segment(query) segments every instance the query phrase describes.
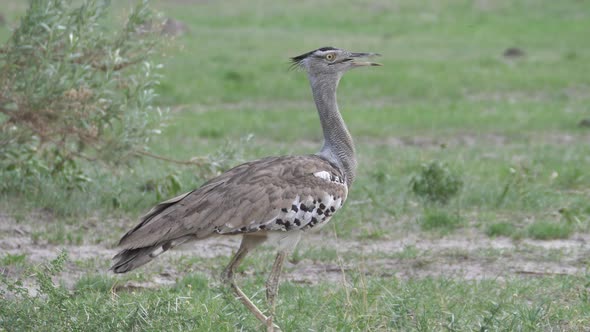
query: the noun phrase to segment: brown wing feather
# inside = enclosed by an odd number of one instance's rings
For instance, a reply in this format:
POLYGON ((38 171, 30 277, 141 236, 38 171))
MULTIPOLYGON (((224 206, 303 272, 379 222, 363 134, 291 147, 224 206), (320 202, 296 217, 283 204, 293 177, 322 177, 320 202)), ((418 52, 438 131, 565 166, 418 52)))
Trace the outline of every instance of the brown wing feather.
POLYGON ((203 238, 216 234, 234 234, 242 232, 268 231, 273 229, 260 226, 276 218, 282 209, 289 208, 296 199, 308 197, 321 197, 326 195, 339 198, 340 206, 346 198, 347 188, 342 182, 330 181, 313 174, 320 172, 331 175, 335 179, 344 179, 344 175, 338 168, 319 156, 308 155, 306 156, 291 156, 267 158, 240 165, 213 179, 196 190, 160 204, 150 211, 133 230, 124 235, 119 244, 123 249, 135 249, 191 236, 195 239, 203 238))

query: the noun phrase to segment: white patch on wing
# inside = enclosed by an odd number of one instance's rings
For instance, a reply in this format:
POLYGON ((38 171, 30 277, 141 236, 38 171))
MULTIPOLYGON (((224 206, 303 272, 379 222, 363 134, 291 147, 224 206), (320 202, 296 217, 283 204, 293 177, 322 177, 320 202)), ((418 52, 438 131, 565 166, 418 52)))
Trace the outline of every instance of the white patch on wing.
POLYGON ((341 185, 345 185, 345 183, 344 179, 336 175, 334 175, 327 171, 321 171, 313 173, 314 176, 322 179, 329 182, 336 183, 341 185))
POLYGON ((161 246, 159 247, 152 252, 151 252, 149 256, 152 258, 154 258, 158 256, 165 251, 163 249, 161 246))
POLYGON ((330 177, 331 177, 330 173, 326 171, 321 171, 313 173, 313 175, 320 178, 325 180, 330 181, 330 177))

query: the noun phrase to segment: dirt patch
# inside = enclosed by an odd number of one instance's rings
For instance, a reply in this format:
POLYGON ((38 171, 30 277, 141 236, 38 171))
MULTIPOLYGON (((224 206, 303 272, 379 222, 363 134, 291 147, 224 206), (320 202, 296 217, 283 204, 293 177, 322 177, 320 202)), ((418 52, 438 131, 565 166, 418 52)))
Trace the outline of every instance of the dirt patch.
POLYGON ((431 148, 439 149, 444 148, 471 147, 482 146, 503 147, 511 145, 516 146, 529 146, 531 141, 537 144, 552 145, 557 146, 583 142, 590 142, 590 134, 584 133, 573 134, 556 132, 550 133, 535 133, 524 135, 507 135, 495 133, 486 133, 482 134, 472 133, 456 133, 452 135, 444 135, 432 136, 424 135, 402 136, 392 136, 385 138, 374 139, 367 137, 360 137, 357 141, 362 144, 369 144, 377 146, 388 146, 397 148, 408 147, 431 148))
MULTIPOLYGON (((403 234, 397 239, 382 241, 361 241, 335 238, 332 233, 312 234, 303 239, 299 246, 300 251, 305 252, 306 248, 337 250, 337 259, 308 258, 286 264, 284 278, 293 282, 311 284, 322 282, 344 283, 350 273, 404 279, 434 277, 458 278, 468 280, 499 279, 545 275, 577 275, 585 273, 590 255, 590 235, 578 234, 566 240, 540 241, 530 240, 514 241, 504 238, 488 238, 477 233, 467 232, 441 238, 429 238, 423 234, 403 234)), ((18 224, 3 215, 0 230, 0 250, 6 255, 25 255, 28 263, 39 264, 54 259, 63 250, 67 251, 70 260, 65 270, 59 280, 71 288, 84 274, 107 273, 111 257, 117 252, 106 244, 63 245, 37 244, 30 239, 30 226, 18 224)), ((223 266, 186 267, 182 265, 182 260, 191 257, 209 259, 219 257, 229 257, 239 247, 240 237, 236 236, 206 239, 183 246, 164 255, 145 267, 144 272, 152 277, 146 281, 131 281, 119 286, 123 288, 150 288, 174 284, 177 279, 195 270, 205 273, 216 279, 223 266)), ((0 273, 12 278, 18 277, 21 271, 15 266, 0 267, 0 273)), ((269 271, 255 271, 247 268, 245 274, 264 273, 269 271)), ((273 258, 269 258, 269 267, 273 258)))
POLYGON ((400 240, 362 242, 311 237, 305 240, 313 243, 308 244, 337 249, 340 257, 344 259, 352 253, 361 254, 361 259, 352 263, 328 264, 315 264, 308 262, 300 267, 295 267, 289 276, 294 281, 311 283, 323 280, 337 281, 342 279, 342 272, 351 271, 384 277, 395 277, 403 279, 431 277, 445 277, 471 280, 492 279, 501 279, 520 276, 557 275, 576 275, 585 273, 590 253, 590 236, 580 234, 566 240, 539 241, 533 240, 512 241, 506 238, 490 238, 474 235, 467 237, 456 235, 438 239, 424 239, 417 235, 409 235, 400 240))
POLYGON ((379 140, 365 139, 362 138, 358 140, 363 143, 367 142, 378 145, 385 145, 393 147, 406 147, 439 148, 465 146, 470 147, 483 144, 487 146, 504 146, 513 141, 513 138, 497 134, 487 133, 489 134, 477 134, 465 133, 451 136, 422 136, 418 135, 410 136, 402 136, 398 137, 392 136, 385 139, 381 138, 379 140))

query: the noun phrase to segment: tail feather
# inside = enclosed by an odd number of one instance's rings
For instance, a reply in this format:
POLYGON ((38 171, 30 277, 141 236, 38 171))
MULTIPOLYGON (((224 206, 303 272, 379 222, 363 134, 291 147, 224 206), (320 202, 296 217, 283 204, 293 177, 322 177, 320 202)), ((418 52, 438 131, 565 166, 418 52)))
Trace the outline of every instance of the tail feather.
POLYGON ((192 239, 192 236, 187 236, 151 246, 128 249, 124 249, 114 256, 113 259, 115 261, 110 269, 115 273, 126 273, 147 263, 168 250, 192 239))
POLYGON ((132 249, 125 249, 119 252, 113 259, 115 261, 110 269, 115 273, 124 273, 128 272, 145 264, 149 262, 154 258, 158 256, 162 251, 158 250, 162 245, 157 245, 155 246, 132 249), (158 253, 156 252, 161 251, 158 253))
POLYGON ((131 249, 124 249, 112 258, 116 261, 110 269, 116 273, 126 273, 149 262, 169 249, 173 247, 172 242, 166 242, 168 243, 146 247, 131 249))

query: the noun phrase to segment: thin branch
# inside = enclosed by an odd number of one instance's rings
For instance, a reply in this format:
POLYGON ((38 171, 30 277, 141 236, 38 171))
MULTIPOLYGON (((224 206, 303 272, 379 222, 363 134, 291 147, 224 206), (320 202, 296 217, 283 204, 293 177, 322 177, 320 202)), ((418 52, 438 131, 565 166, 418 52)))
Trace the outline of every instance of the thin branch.
POLYGON ((0 113, 2 113, 10 117, 14 113, 9 110, 5 108, 0 106, 0 113))
POLYGON ((204 157, 200 157, 194 158, 190 160, 178 160, 169 158, 151 153, 144 150, 133 150, 134 154, 142 156, 145 156, 159 160, 160 160, 177 164, 186 165, 194 165, 199 166, 201 167, 206 165, 206 162, 204 157))
POLYGON ((92 67, 99 70, 104 71, 106 71, 110 69, 114 71, 118 71, 126 67, 137 64, 138 63, 144 59, 139 58, 134 60, 120 63, 115 65, 111 67, 105 64, 100 65, 94 64, 92 64, 92 67))
POLYGON ((80 158, 90 162, 96 162, 101 160, 96 159, 98 158, 88 156, 84 154, 76 152, 70 151, 69 154, 80 158))

